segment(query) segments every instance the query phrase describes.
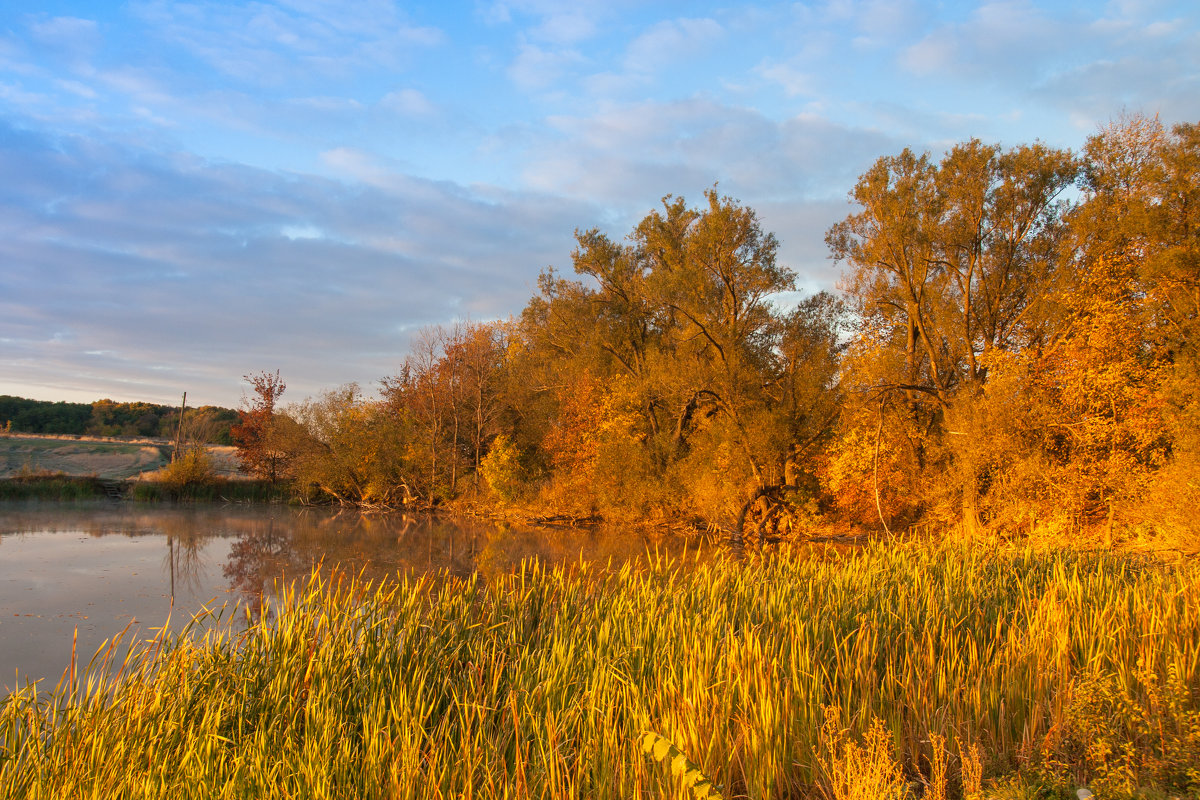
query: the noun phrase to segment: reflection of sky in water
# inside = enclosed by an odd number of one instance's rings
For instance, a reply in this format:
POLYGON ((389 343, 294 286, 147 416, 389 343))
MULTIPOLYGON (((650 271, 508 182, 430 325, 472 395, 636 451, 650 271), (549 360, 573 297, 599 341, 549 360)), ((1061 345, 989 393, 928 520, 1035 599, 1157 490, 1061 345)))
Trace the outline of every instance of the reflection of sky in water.
POLYGON ((241 506, 155 506, 103 503, 92 504, 0 503, 0 689, 14 686, 15 673, 55 683, 70 660, 72 633, 78 628, 80 660, 85 664, 103 643, 128 625, 145 637, 168 622, 177 628, 203 608, 240 600, 255 608, 280 576, 304 577, 316 566, 373 579, 443 570, 462 575, 477 571, 486 576, 511 571, 527 558, 556 563, 585 560, 618 565, 654 551, 679 555, 684 545, 676 538, 657 542, 636 534, 592 529, 535 530, 394 515, 365 515, 331 510, 241 506))

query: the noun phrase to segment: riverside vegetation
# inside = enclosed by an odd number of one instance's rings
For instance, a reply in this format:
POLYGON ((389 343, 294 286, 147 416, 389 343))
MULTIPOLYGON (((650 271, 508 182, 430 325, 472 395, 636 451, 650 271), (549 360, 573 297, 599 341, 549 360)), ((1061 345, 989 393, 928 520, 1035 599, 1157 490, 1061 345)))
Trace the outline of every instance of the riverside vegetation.
MULTIPOLYGON (((1080 154, 1036 144, 1003 149, 974 140, 955 145, 939 159, 907 150, 877 160, 850 192, 858 209, 826 232, 831 256, 846 266, 839 295, 793 296, 797 275, 776 260, 778 242, 751 210, 711 189, 698 208, 670 195, 620 242, 597 230, 577 231, 573 281, 549 269, 522 313, 512 320, 427 329, 375 398, 351 384, 284 406, 285 382, 278 372, 248 375, 251 391, 231 428, 226 411, 205 407, 174 418, 161 407, 106 402, 76 408, 76 424, 107 432, 175 424, 193 446, 228 435, 245 471, 301 502, 328 502, 367 507, 465 505, 486 511, 533 510, 541 517, 668 522, 740 535, 782 536, 818 532, 978 529, 1008 537, 1037 533, 1060 541, 1131 542, 1192 553, 1200 549, 1200 528, 1189 510, 1200 502, 1200 125, 1181 124, 1168 131, 1155 119, 1129 116, 1090 136, 1080 154)), ((195 479, 139 490, 155 497, 211 495, 209 475, 192 470, 195 479)), ((71 414, 8 403, 31 424, 71 414)))
POLYGON ((50 692, 23 688, 0 706, 0 785, 10 796, 623 797, 655 795, 772 798, 1067 798, 1083 783, 1106 798, 1200 797, 1200 567, 1200 435, 1200 126, 1123 118, 1089 139, 1082 152, 964 142, 937 159, 908 151, 878 160, 852 190, 859 209, 827 232, 832 255, 847 266, 842 292, 777 303, 796 283, 754 212, 712 189, 698 209, 669 196, 620 243, 597 230, 578 232, 573 281, 548 271, 518 319, 425 331, 375 400, 351 384, 287 406, 279 372, 247 376, 252 390, 231 433, 245 470, 303 501, 381 507, 468 503, 485 509, 536 508, 559 517, 670 521, 758 539, 861 530, 888 540, 852 554, 619 570, 527 568, 513 577, 321 583, 290 592, 243 632, 164 639, 121 665, 118 680, 99 668, 50 692), (1148 544, 1159 557, 1109 547, 1148 544))
POLYGON ((318 579, 283 593, 268 613, 241 632, 192 632, 153 643, 121 664, 119 681, 95 665, 50 690, 20 689, 0 705, 0 786, 7 797, 662 797, 707 794, 750 798, 1068 797, 1083 783, 1105 798, 1200 797, 1200 568, 1125 555, 913 544, 870 547, 850 555, 682 565, 660 562, 647 569, 527 568, 496 580, 426 578, 382 584, 318 579))
POLYGON ((597 230, 577 231, 573 280, 548 270, 525 309, 513 320, 426 330, 375 399, 353 384, 286 406, 279 372, 249 375, 251 393, 232 432, 245 469, 308 500, 380 507, 453 503, 538 509, 543 516, 684 522, 737 535, 818 532, 980 529, 1010 537, 1038 532, 1060 540, 1131 541, 1195 553, 1200 539, 1193 508, 1200 505, 1200 336, 1200 125, 1180 125, 1167 132, 1155 118, 1122 118, 1089 139, 1080 154, 1036 144, 1004 149, 972 139, 937 157, 907 151, 877 160, 852 189, 857 210, 827 231, 830 254, 845 266, 840 295, 791 296, 797 276, 776 260, 778 243, 753 211, 711 189, 697 208, 669 196, 620 242, 597 230))

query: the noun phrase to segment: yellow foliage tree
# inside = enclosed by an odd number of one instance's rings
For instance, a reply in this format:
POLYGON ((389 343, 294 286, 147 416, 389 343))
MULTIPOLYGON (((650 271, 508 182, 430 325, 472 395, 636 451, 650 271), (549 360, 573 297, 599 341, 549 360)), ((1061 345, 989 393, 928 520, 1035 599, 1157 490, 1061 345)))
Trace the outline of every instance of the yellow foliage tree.
POLYGON ((1163 370, 1146 337, 1145 295, 1138 290, 1134 262, 1126 256, 1102 254, 1084 267, 1081 285, 1065 299, 1069 315, 1064 328, 1033 367, 1031 392, 1045 413, 1044 450, 1060 493, 1083 522, 1106 514, 1110 532, 1120 504, 1142 490, 1151 472, 1165 463, 1170 444, 1166 433, 1162 392, 1163 370))
POLYGON ((635 398, 626 381, 617 376, 604 381, 585 369, 555 390, 559 408, 555 423, 547 432, 542 443, 554 472, 559 490, 568 496, 563 500, 574 499, 574 504, 594 510, 603 488, 599 483, 614 477, 613 469, 599 469, 613 448, 623 449, 625 443, 638 441, 635 432, 639 419, 632 406, 635 398))

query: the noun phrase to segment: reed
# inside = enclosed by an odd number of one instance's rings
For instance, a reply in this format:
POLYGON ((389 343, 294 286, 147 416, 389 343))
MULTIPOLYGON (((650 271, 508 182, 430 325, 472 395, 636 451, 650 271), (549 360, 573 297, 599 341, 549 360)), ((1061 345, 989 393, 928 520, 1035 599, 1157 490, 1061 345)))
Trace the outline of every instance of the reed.
POLYGON ((131 499, 142 502, 215 502, 238 503, 287 503, 290 495, 285 487, 258 480, 230 479, 217 477, 202 483, 173 484, 165 481, 148 480, 132 484, 131 499))
MULTIPOLYGON (((1147 697, 1147 681, 1184 686, 1179 714, 1200 716, 1200 568, 1101 553, 978 552, 963 547, 870 546, 852 555, 682 565, 658 559, 644 568, 605 569, 591 563, 549 570, 535 563, 490 582, 441 576, 375 584, 313 576, 307 585, 281 588, 265 616, 239 632, 205 624, 137 649, 119 666, 99 660, 52 691, 22 688, 0 705, 0 795, 7 797, 292 797, 435 798, 682 797, 690 790, 640 749, 649 731, 670 744, 725 797, 803 798, 836 785, 827 772, 865 733, 909 774, 948 756, 949 796, 959 796, 963 762, 972 795, 982 752, 989 777, 1048 764, 1069 750, 1074 689, 1102 679, 1130 703, 1147 697), (934 754, 929 743, 943 741, 948 752, 934 754), (831 714, 839 725, 837 737, 828 736, 831 714)), ((1190 758, 1186 735, 1173 758, 1190 758)))
POLYGON ((106 496, 100 481, 93 477, 70 476, 54 473, 30 473, 9 478, 0 479, 0 501, 17 500, 68 501, 102 498, 106 496))

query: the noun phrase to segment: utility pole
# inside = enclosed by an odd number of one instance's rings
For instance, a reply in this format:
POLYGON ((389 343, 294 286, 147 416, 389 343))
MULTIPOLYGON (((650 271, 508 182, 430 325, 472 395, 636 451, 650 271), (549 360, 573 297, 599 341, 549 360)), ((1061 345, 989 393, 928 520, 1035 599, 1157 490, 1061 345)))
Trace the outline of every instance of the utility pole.
POLYGON ((178 459, 181 441, 182 425, 186 404, 186 391, 184 391, 182 399, 180 413, 178 422, 172 459, 172 463, 178 459))

